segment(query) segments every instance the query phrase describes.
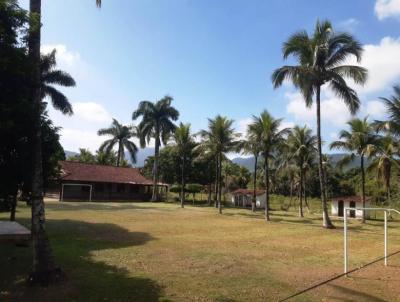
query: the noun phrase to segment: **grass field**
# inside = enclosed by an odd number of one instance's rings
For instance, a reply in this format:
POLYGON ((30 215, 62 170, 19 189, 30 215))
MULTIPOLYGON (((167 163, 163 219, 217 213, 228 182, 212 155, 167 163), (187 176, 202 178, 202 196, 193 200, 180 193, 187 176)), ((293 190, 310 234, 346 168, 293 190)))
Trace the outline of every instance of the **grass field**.
MULTIPOLYGON (((0 301, 228 301, 277 301, 317 282, 342 272, 343 254, 343 232, 340 221, 336 221, 337 230, 325 230, 320 227, 321 221, 319 214, 309 214, 303 219, 297 218, 295 212, 273 211, 271 223, 265 223, 261 212, 253 213, 245 209, 225 209, 223 215, 218 215, 215 209, 203 206, 179 208, 178 204, 156 203, 69 203, 47 202, 47 227, 56 259, 69 278, 66 282, 47 288, 28 288, 24 281, 30 266, 32 257, 31 248, 0 244, 0 301)), ((297 297, 291 301, 400 301, 400 254, 389 259, 389 267, 384 268, 382 261, 356 273, 349 278, 342 278, 297 297)), ((371 221, 364 226, 353 220, 350 235, 350 266, 355 267, 383 255, 383 230, 381 221, 371 221)), ((392 220, 389 224, 389 252, 400 251, 400 223, 392 220)), ((18 221, 28 226, 30 214, 28 207, 19 206, 17 216, 18 221)), ((2 213, 0 219, 7 219, 7 213, 2 213)))

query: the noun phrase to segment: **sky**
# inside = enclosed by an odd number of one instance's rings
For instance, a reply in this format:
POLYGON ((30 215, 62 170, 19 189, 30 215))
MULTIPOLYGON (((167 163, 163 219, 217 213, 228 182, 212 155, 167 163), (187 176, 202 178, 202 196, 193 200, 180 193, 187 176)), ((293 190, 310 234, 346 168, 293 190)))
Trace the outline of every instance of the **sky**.
MULTIPOLYGON (((275 117, 283 119, 282 127, 306 124, 315 130, 315 108, 306 108, 300 95, 292 85, 285 83, 280 89, 273 89, 270 76, 274 70, 285 64, 293 64, 293 60, 284 61, 282 57, 282 45, 292 33, 303 29, 311 32, 317 19, 329 19, 333 24, 335 30, 350 32, 365 46, 361 65, 369 69, 369 78, 364 87, 352 85, 359 94, 362 104, 358 117, 368 116, 372 120, 385 118, 385 111, 379 96, 389 97, 392 92, 391 87, 400 82, 400 0, 203 0, 103 0, 102 9, 95 8, 95 0, 42 0, 42 52, 49 52, 56 47, 58 67, 70 73, 76 79, 77 87, 62 89, 73 105, 74 113, 73 117, 65 116, 49 107, 49 115, 56 125, 61 127, 61 143, 66 150, 76 151, 80 148, 87 148, 94 152, 105 138, 97 136, 97 129, 109 126, 113 117, 124 124, 137 124, 130 117, 141 100, 157 101, 167 94, 174 98, 173 104, 180 112, 180 121, 191 124, 194 133, 207 127, 208 119, 220 114, 233 119, 236 130, 244 134, 252 115, 257 115, 266 109, 275 117)), ((324 150, 328 151, 327 143, 337 139, 337 134, 351 117, 345 105, 328 89, 323 89, 322 106, 322 133, 325 143, 324 150)), ((27 8, 28 0, 21 0, 20 4, 27 8)))

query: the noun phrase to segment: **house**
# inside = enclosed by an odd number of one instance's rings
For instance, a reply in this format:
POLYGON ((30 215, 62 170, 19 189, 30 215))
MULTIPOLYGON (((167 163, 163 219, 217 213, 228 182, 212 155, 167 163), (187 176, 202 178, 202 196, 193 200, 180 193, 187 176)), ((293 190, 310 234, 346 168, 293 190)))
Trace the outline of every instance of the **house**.
MULTIPOLYGON (((233 206, 242 207, 251 207, 252 203, 253 194, 253 190, 251 189, 238 189, 231 193, 232 195, 232 204, 233 206)), ((256 190, 256 207, 264 207, 265 205, 266 197, 265 190, 256 190)))
MULTIPOLYGON (((363 207, 362 198, 361 196, 345 196, 343 197, 338 197, 332 198, 331 208, 331 212, 333 216, 343 217, 344 215, 344 209, 345 207, 350 208, 361 208, 363 207)), ((349 210, 347 214, 349 216, 347 217, 356 218, 362 218, 363 214, 363 210, 349 210)), ((371 202, 371 198, 370 197, 366 197, 365 203, 365 207, 369 207, 371 202)), ((365 212, 366 218, 369 218, 369 212, 367 211, 365 212)))
MULTIPOLYGON (((60 161, 61 170, 61 174, 59 182, 59 201, 66 201, 70 200, 89 201, 95 200, 100 201, 107 201, 116 200, 120 201, 145 200, 149 200, 151 197, 153 181, 144 177, 137 168, 108 166, 104 165, 90 164, 67 161, 60 161)), ((159 184, 159 189, 162 195, 167 193, 168 187, 166 184, 159 184)))

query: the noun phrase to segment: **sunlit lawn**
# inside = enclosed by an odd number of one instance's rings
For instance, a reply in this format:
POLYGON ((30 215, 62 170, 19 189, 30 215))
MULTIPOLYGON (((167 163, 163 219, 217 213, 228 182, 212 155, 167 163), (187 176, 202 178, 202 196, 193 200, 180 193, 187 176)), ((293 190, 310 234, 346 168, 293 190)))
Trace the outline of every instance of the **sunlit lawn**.
MULTIPOLYGON (((0 301, 233 301, 276 301, 317 282, 342 272, 343 254, 343 232, 340 221, 336 221, 337 230, 325 230, 320 227, 320 216, 307 214, 304 219, 298 219, 295 212, 272 211, 272 222, 266 223, 263 219, 261 211, 253 214, 250 210, 228 208, 219 216, 214 208, 202 206, 188 206, 181 210, 177 204, 153 203, 69 203, 47 202, 47 227, 57 262, 67 275, 69 280, 61 284, 47 288, 29 288, 23 283, 31 264, 31 248, 0 244, 0 301)), ((292 301, 394 301, 400 301, 400 254, 390 259, 388 269, 381 262, 349 277, 336 281, 298 297, 292 301)), ((381 221, 373 221, 364 226, 354 221, 351 225, 350 247, 351 255, 350 263, 353 268, 383 255, 383 230, 381 221)), ((390 252, 400 250, 400 222, 390 222, 390 252)), ((20 205, 17 215, 19 221, 28 226, 30 214, 27 207, 20 205)), ((6 213, 0 215, 1 220, 7 218, 6 213)))

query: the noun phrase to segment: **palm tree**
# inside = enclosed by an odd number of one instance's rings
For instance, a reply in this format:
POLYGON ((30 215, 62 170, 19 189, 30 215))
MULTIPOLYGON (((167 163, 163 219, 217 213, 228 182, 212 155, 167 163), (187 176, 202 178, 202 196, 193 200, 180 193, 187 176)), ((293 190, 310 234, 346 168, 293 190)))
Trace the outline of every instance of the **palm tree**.
MULTIPOLYGON (((40 52, 41 40, 41 0, 30 0, 29 28, 28 45, 29 51, 28 53, 31 64, 31 74, 32 81, 31 98, 34 105, 33 114, 34 118, 33 129, 33 152, 32 181, 31 188, 32 194, 31 198, 32 208, 32 229, 31 229, 33 245, 33 271, 30 277, 30 282, 33 283, 37 282, 48 283, 53 276, 59 274, 60 270, 56 269, 50 246, 45 229, 45 208, 43 200, 43 172, 41 142, 41 117, 43 110, 41 86, 41 56, 40 52)), ((101 6, 101 0, 96 0, 96 5, 101 6)))
POLYGON ((153 188, 152 201, 156 201, 159 200, 158 185, 158 166, 159 150, 161 142, 166 145, 171 134, 174 133, 176 126, 172 121, 177 121, 180 112, 170 105, 174 98, 166 96, 155 103, 148 101, 144 101, 140 102, 137 110, 133 112, 132 119, 135 120, 139 117, 143 117, 138 127, 140 143, 143 148, 149 143, 151 139, 155 139, 155 149, 153 175, 153 188))
POLYGON ((389 115, 389 120, 385 121, 375 121, 374 124, 378 131, 383 131, 392 134, 396 136, 400 136, 400 85, 398 85, 393 87, 394 91, 394 95, 388 98, 381 97, 382 102, 383 101, 387 111, 389 115))
POLYGON ((54 87, 53 85, 57 85, 67 87, 72 87, 76 85, 74 80, 71 75, 64 71, 55 69, 56 63, 56 50, 54 49, 51 53, 41 56, 41 62, 40 66, 41 72, 41 100, 48 96, 52 102, 53 107, 57 110, 61 111, 63 114, 72 115, 73 111, 72 106, 65 95, 54 87))
POLYGON ((306 177, 305 173, 309 166, 310 162, 312 162, 313 156, 317 151, 317 137, 312 134, 312 130, 306 126, 303 127, 295 126, 290 133, 287 140, 284 145, 286 161, 286 164, 291 164, 292 161, 298 168, 300 181, 299 182, 299 216, 303 218, 303 207, 302 203, 303 195, 306 200, 305 183, 306 177))
POLYGON ((102 136, 106 135, 113 137, 103 142, 99 149, 100 151, 104 151, 106 153, 111 153, 116 144, 118 146, 116 166, 120 166, 121 161, 123 161, 125 157, 124 153, 125 147, 130 155, 132 163, 136 163, 136 154, 138 149, 135 143, 130 140, 132 137, 137 136, 134 127, 130 126, 126 126, 121 124, 114 118, 110 128, 105 128, 98 130, 98 135, 102 136))
POLYGON ((222 116, 218 115, 213 119, 208 119, 208 130, 203 130, 199 133, 202 139, 202 142, 199 147, 205 152, 211 153, 216 156, 216 178, 217 204, 219 213, 222 214, 221 200, 222 188, 222 164, 225 157, 225 153, 232 151, 236 149, 238 145, 237 139, 239 135, 235 133, 232 125, 234 121, 222 116))
POLYGON ((264 174, 266 198, 265 209, 265 217, 266 221, 270 221, 269 212, 269 186, 270 180, 269 171, 270 173, 269 161, 273 155, 278 149, 282 144, 284 137, 288 132, 286 128, 281 130, 281 125, 282 119, 274 119, 265 109, 260 116, 253 116, 253 120, 248 129, 250 133, 258 133, 260 136, 261 147, 261 151, 264 157, 264 174))
POLYGON ((312 107, 314 95, 316 104, 318 161, 321 196, 323 208, 323 225, 327 228, 335 228, 328 215, 328 211, 322 161, 321 115, 321 88, 327 83, 337 96, 344 101, 352 114, 357 111, 360 105, 360 101, 355 91, 347 85, 345 78, 352 78, 356 84, 361 84, 365 83, 367 76, 367 70, 359 66, 347 65, 342 64, 349 56, 354 56, 360 62, 363 49, 360 43, 351 35, 347 33, 335 33, 329 21, 317 21, 313 35, 310 37, 306 31, 301 31, 294 34, 283 44, 283 57, 285 59, 292 55, 298 61, 298 65, 294 66, 284 66, 274 71, 272 76, 272 80, 274 88, 280 87, 285 80, 289 80, 301 91, 307 107, 312 107))
MULTIPOLYGON (((367 117, 361 120, 357 118, 353 119, 347 123, 351 131, 343 130, 339 133, 339 138, 340 140, 332 142, 330 146, 331 149, 338 149, 350 152, 350 154, 344 157, 339 163, 339 165, 345 165, 353 161, 357 155, 361 158, 360 164, 362 185, 361 189, 362 193, 362 199, 363 207, 365 207, 365 170, 364 163, 365 157, 369 157, 372 156, 376 149, 379 139, 373 127, 368 121, 367 117)), ((365 222, 365 214, 363 210, 363 217, 362 221, 365 222)))
POLYGON ((187 160, 190 156, 195 146, 195 142, 194 141, 193 136, 190 132, 191 124, 186 124, 180 123, 176 129, 173 135, 173 140, 178 154, 181 160, 181 207, 184 208, 185 190, 185 172, 187 160))
POLYGON ((378 178, 383 181, 386 191, 388 204, 390 205, 391 201, 391 177, 393 168, 399 168, 399 163, 398 159, 399 151, 399 142, 393 138, 393 136, 388 135, 381 138, 377 146, 374 158, 368 168, 368 170, 376 170, 378 178))
POLYGON ((243 147, 244 153, 253 155, 254 156, 254 160, 253 183, 253 187, 252 206, 252 210, 254 213, 256 206, 256 196, 257 180, 257 176, 258 158, 262 149, 261 140, 261 132, 258 128, 252 127, 249 125, 247 128, 246 140, 244 142, 243 147))

